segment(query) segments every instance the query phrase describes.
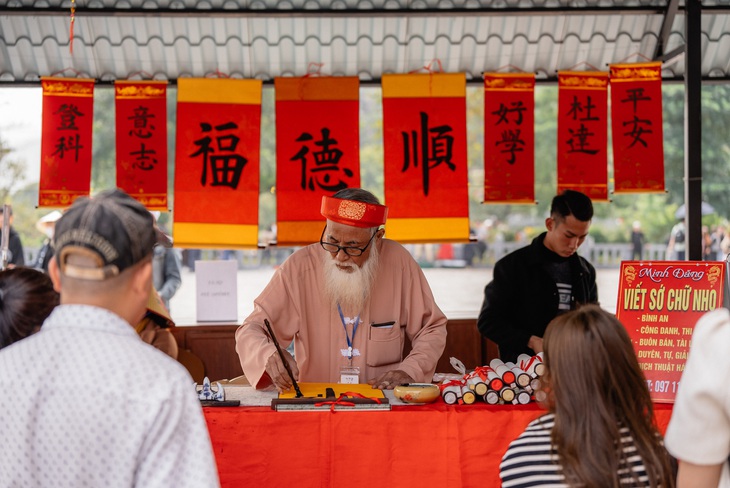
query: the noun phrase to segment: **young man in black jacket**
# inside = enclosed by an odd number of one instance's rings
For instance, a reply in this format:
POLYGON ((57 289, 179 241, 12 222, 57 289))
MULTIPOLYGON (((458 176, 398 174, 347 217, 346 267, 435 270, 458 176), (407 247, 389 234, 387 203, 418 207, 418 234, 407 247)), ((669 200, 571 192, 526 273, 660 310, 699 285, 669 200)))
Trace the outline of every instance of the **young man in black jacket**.
POLYGON ((485 297, 477 323, 480 333, 498 344, 501 360, 514 362, 519 354, 533 355, 542 351, 542 337, 547 326, 553 318, 584 303, 598 303, 595 269, 588 261, 577 254, 577 250, 587 237, 593 215, 593 206, 589 197, 577 191, 567 190, 553 198, 549 217, 545 220, 547 231, 536 237, 531 244, 505 256, 495 264, 493 279, 485 288, 485 297))

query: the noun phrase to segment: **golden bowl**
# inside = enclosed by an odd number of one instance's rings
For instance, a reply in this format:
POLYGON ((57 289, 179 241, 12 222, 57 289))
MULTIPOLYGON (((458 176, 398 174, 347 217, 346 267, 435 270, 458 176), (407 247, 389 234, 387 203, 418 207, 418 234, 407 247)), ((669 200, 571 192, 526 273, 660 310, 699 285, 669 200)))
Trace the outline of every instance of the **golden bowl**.
POLYGON ((394 389, 394 396, 404 402, 418 404, 434 402, 440 395, 440 390, 437 385, 428 383, 410 383, 397 386, 394 389))

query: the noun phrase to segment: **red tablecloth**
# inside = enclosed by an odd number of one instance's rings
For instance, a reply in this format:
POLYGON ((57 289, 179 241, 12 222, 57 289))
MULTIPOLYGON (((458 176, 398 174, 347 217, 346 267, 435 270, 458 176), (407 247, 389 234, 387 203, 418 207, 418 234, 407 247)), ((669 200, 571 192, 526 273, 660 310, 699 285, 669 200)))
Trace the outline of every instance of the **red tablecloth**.
MULTIPOLYGON (((537 404, 500 406, 482 404, 449 406, 440 402, 424 406, 393 407, 391 411, 302 412, 298 411, 276 412, 265 407, 211 408, 204 409, 223 487, 369 487, 471 487, 490 488, 499 486, 499 463, 510 442, 520 434, 528 423, 543 412, 537 404)), ((658 404, 655 408, 655 416, 663 434, 669 421, 672 405, 658 404)))

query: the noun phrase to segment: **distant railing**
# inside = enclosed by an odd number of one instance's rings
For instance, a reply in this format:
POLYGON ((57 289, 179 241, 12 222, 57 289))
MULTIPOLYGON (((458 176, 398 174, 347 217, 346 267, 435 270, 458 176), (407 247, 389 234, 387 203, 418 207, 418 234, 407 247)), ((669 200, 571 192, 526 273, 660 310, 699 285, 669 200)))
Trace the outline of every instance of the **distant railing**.
MULTIPOLYGON (((238 259, 240 269, 255 268, 279 264, 294 250, 290 248, 274 248, 262 250, 250 250, 228 251, 230 256, 221 251, 206 250, 201 252, 196 259, 238 259)), ((632 245, 628 243, 585 243, 578 252, 596 267, 601 268, 619 267, 622 260, 631 260, 632 245)), ((486 266, 491 266, 503 256, 527 244, 523 242, 505 241, 490 243, 481 260, 476 261, 472 264, 486 266)), ((662 244, 650 244, 644 244, 643 255, 643 260, 654 261, 675 258, 666 254, 666 246, 662 244)), ((451 267, 462 267, 467 265, 464 256, 465 246, 472 246, 476 244, 453 244, 453 255, 447 265, 451 267)), ((31 265, 35 262, 39 249, 26 247, 24 251, 26 265, 31 265)), ((433 244, 434 250, 431 266, 445 265, 443 261, 438 259, 440 244, 433 244)), ((422 265, 429 265, 421 260, 417 258, 422 265)), ((184 259, 183 264, 188 264, 184 259)))
MULTIPOLYGON (((579 250, 579 254, 584 257, 592 264, 596 267, 618 267, 623 260, 632 260, 632 245, 629 243, 585 243, 579 250)), ((492 264, 505 255, 525 245, 524 243, 508 242, 497 242, 490 245, 487 251, 487 259, 491 259, 492 264)), ((649 261, 666 260, 666 246, 662 244, 644 244, 642 259, 649 261)))
MULTIPOLYGON (((528 244, 527 242, 499 241, 488 245, 486 251, 479 255, 477 243, 461 244, 445 244, 423 245, 422 247, 431 248, 425 250, 415 246, 407 246, 415 257, 423 267, 435 266, 440 267, 463 267, 468 265, 483 266, 491 266, 504 256, 528 244)), ((632 260, 632 245, 628 243, 585 243, 580 247, 579 254, 587 259, 597 268, 618 268, 623 260, 632 260)), ((655 261, 675 258, 668 255, 664 244, 645 244, 641 259, 647 261, 655 261)))

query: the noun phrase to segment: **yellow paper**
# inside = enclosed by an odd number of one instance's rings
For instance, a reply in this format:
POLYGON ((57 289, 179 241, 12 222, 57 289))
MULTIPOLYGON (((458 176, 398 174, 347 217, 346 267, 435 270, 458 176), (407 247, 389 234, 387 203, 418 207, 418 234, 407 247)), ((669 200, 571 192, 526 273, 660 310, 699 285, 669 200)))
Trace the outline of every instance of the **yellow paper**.
MULTIPOLYGON (((319 394, 324 399, 327 388, 332 388, 335 393, 335 397, 339 397, 342 393, 350 392, 357 393, 369 398, 385 398, 383 391, 375 388, 368 384, 349 384, 327 383, 297 383, 304 397, 317 398, 319 394)), ((279 393, 279 398, 296 398, 296 391, 292 388, 289 390, 279 393)))

